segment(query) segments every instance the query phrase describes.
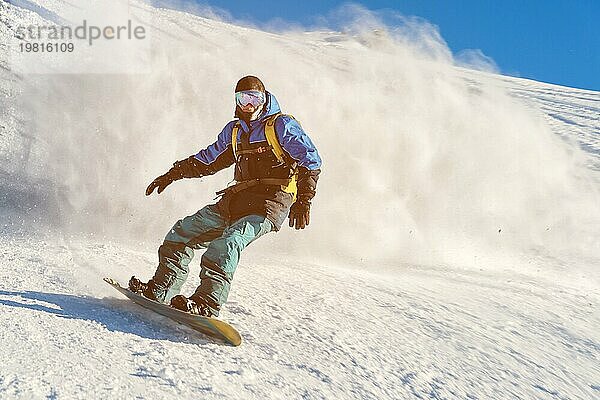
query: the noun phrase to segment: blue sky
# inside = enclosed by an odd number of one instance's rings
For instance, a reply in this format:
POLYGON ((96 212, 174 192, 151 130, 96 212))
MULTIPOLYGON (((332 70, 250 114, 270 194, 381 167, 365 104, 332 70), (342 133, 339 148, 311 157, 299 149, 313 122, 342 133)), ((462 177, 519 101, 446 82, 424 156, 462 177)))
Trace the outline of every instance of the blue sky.
MULTIPOLYGON (((371 10, 393 10, 403 14, 419 16, 438 26, 442 35, 454 53, 464 49, 479 49, 496 62, 502 73, 568 86, 596 90, 600 90, 600 0, 374 0, 355 2, 371 10)), ((227 11, 235 20, 247 20, 261 25, 277 19, 298 23, 305 26, 315 25, 321 16, 326 16, 346 2, 329 0, 282 0, 274 2, 227 0, 213 1, 195 1, 201 4, 208 4, 227 11)))

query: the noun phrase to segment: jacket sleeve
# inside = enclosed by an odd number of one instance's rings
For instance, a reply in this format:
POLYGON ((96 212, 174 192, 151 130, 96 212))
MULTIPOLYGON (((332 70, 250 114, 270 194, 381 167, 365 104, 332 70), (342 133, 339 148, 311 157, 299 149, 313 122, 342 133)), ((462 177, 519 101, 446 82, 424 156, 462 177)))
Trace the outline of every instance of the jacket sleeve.
POLYGON ((299 166, 307 168, 309 170, 315 170, 321 168, 321 159, 315 146, 298 122, 292 116, 284 115, 276 119, 275 130, 282 148, 286 151, 291 158, 297 162, 299 166))
POLYGON ((216 141, 204 149, 189 158, 194 165, 193 173, 200 174, 194 176, 200 176, 211 175, 234 164, 234 158, 231 144, 232 140, 232 131, 235 121, 230 121, 223 129, 218 136, 216 141))
POLYGON ((297 180, 298 194, 298 200, 309 201, 316 195, 316 187, 321 168, 322 162, 317 150, 310 138, 304 131, 299 123, 290 116, 285 115, 277 119, 275 129, 279 140, 282 147, 286 152, 298 165, 298 176, 297 180))
POLYGON ((210 175, 233 164, 233 152, 231 146, 232 127, 236 121, 232 121, 226 125, 218 136, 215 142, 196 154, 174 163, 172 168, 168 172, 174 181, 184 178, 192 178, 210 175))

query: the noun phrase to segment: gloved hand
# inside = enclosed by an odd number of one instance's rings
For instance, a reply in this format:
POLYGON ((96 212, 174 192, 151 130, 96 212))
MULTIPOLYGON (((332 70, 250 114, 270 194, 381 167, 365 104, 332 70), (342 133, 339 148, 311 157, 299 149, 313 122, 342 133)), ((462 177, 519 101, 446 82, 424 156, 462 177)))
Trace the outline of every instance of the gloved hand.
POLYGON ((303 229, 309 225, 310 219, 310 200, 298 199, 291 207, 289 214, 289 227, 295 227, 295 229, 303 229))
POLYGON ((173 172, 173 168, 170 171, 160 176, 153 180, 147 188, 145 193, 148 197, 157 187, 158 189, 157 193, 159 194, 169 185, 174 181, 178 179, 173 172))
POLYGON ((156 178, 146 189, 146 196, 150 195, 157 187, 158 189, 157 193, 160 194, 169 185, 174 181, 186 178, 200 177, 214 173, 216 171, 209 170, 207 166, 198 160, 193 155, 185 159, 174 163, 172 168, 166 173, 156 178))

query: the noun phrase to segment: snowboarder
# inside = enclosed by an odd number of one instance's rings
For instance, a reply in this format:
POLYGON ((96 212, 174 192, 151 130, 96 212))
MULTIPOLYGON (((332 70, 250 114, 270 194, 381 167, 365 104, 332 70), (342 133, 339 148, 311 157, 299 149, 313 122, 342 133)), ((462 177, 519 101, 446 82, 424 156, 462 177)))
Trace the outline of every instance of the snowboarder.
POLYGON ((129 282, 129 289, 149 298, 172 306, 183 311, 205 316, 217 316, 222 305, 226 302, 235 270, 242 250, 252 242, 266 233, 279 230, 288 215, 290 228, 303 229, 309 224, 311 200, 315 195, 321 164, 321 159, 312 141, 293 117, 282 113, 275 96, 266 90, 260 79, 254 76, 246 76, 239 80, 235 89, 235 119, 225 126, 213 144, 186 159, 175 162, 168 172, 156 178, 147 188, 146 195, 151 195, 156 188, 159 195, 169 184, 177 180, 206 176, 235 164, 234 178, 236 183, 217 193, 222 196, 217 203, 206 206, 194 214, 176 222, 165 238, 158 251, 159 257, 158 267, 152 279, 146 284, 134 276, 129 282), (207 248, 201 259, 200 285, 189 298, 178 294, 189 273, 189 265, 196 249, 207 248))

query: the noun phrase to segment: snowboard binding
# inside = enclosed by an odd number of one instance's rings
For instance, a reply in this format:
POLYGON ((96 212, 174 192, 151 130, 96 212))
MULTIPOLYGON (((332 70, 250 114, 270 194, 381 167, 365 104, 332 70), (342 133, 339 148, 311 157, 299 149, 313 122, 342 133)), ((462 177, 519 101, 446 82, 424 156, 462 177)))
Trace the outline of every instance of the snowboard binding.
POLYGON ((156 301, 156 297, 152 291, 150 287, 152 281, 145 283, 140 280, 133 275, 128 282, 128 289, 134 293, 140 294, 149 299, 156 301))
POLYGON ((177 309, 191 314, 198 315, 206 317, 210 317, 215 316, 208 305, 202 302, 196 302, 194 299, 185 297, 184 295, 176 295, 171 299, 170 306, 177 309))

